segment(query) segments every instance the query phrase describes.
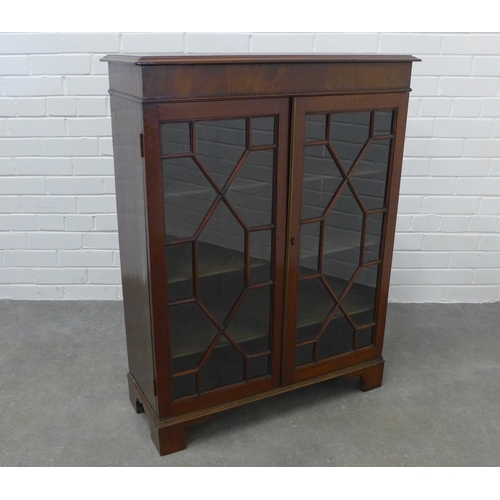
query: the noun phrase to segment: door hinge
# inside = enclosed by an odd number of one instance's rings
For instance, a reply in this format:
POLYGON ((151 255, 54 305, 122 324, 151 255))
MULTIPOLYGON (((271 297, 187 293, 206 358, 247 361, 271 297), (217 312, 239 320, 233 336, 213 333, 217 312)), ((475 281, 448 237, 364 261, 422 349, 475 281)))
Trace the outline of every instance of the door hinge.
POLYGON ((153 380, 153 390, 154 396, 157 396, 157 382, 155 377, 153 380))
POLYGON ((140 154, 141 158, 144 158, 144 136, 142 132, 140 135, 140 154))

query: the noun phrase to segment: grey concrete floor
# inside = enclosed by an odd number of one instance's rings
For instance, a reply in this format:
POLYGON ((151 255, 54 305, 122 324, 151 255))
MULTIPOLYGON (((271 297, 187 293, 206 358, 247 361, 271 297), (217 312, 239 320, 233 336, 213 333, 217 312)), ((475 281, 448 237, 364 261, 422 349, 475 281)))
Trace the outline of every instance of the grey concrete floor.
POLYGON ((468 305, 418 304, 390 304, 386 330, 384 386, 365 394, 359 391, 359 379, 336 379, 228 411, 191 430, 187 437, 188 449, 160 458, 150 439, 148 422, 144 414, 135 414, 128 399, 126 378, 127 368, 122 302, 46 302, 0 301, 0 466, 500 466, 500 304, 468 305))

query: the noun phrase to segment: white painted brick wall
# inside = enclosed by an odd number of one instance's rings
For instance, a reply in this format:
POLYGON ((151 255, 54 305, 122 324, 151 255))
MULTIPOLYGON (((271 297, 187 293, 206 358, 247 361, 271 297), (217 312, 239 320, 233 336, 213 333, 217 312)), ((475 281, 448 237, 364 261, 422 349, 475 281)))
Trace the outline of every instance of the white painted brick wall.
POLYGON ((392 301, 489 302, 500 300, 500 34, 464 33, 136 33, 0 33, 0 298, 27 299, 121 299, 121 294, 107 76, 107 65, 98 60, 108 52, 353 52, 408 53, 422 58, 422 63, 414 63, 405 154, 390 297, 392 301))

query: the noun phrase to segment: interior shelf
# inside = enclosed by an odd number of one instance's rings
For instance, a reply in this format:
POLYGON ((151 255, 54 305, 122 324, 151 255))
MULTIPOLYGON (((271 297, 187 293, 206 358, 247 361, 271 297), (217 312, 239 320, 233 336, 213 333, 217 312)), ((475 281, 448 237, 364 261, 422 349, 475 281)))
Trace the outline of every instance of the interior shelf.
MULTIPOLYGON (((307 311, 307 314, 301 314, 302 318, 298 318, 297 329, 305 328, 318 324, 323 324, 329 311, 335 304, 325 288, 320 295, 317 291, 317 279, 301 280, 300 302, 299 307, 301 311, 307 311)), ((353 283, 341 304, 356 325, 360 325, 371 320, 366 321, 367 316, 370 317, 374 308, 374 288, 370 286, 357 283, 353 283)), ((347 284, 347 280, 326 276, 324 277, 333 290, 343 290, 347 284)))
MULTIPOLYGON (((269 188, 271 185, 269 181, 262 181, 239 179, 236 177, 229 186, 229 193, 233 191, 242 191, 258 189, 263 188, 261 187, 269 188)), ((165 199, 170 198, 183 198, 193 196, 198 196, 205 193, 214 191, 208 183, 206 187, 202 187, 190 189, 191 190, 164 193, 165 199)), ((319 180, 330 180, 333 178, 329 175, 320 175, 304 174, 303 179, 303 183, 316 182, 319 180)), ((380 173, 380 169, 373 167, 371 168, 365 168, 361 171, 356 173, 356 177, 371 177, 375 174, 380 173)), ((339 184, 342 180, 340 178, 339 184)))
MULTIPOLYGON (((196 314, 185 314, 178 317, 170 312, 170 329, 175 340, 175 352, 173 356, 178 371, 192 367, 192 359, 197 358, 206 351, 217 332, 217 327, 203 314, 198 306, 190 306, 196 308, 196 314)), ((263 293, 257 293, 252 296, 251 307, 244 307, 244 300, 226 330, 246 353, 261 352, 267 349, 270 329, 270 299, 263 293)), ((301 295, 301 310, 308 311, 297 323, 297 330, 311 329, 317 332, 325 320, 329 310, 333 307, 333 301, 326 291, 320 295, 314 292, 314 280, 305 280, 301 282, 312 289, 301 295)), ((342 304, 357 325, 372 321, 374 288, 354 282, 342 304)), ((203 302, 215 317, 224 317, 237 299, 241 285, 240 274, 235 272, 224 274, 224 282, 222 287, 216 275, 206 276, 202 286, 204 290, 226 290, 233 294, 231 299, 214 301, 210 306, 203 302), (223 310, 219 304, 226 304, 223 310)), ((335 289, 345 286, 348 282, 335 278, 326 278, 335 289)), ((273 287, 266 287, 270 294, 273 287)), ((178 305, 172 307, 187 307, 178 305)))
MULTIPOLYGON (((330 241, 325 241, 323 245, 323 256, 346 251, 353 251, 359 248, 361 239, 359 234, 357 234, 351 231, 344 231, 344 234, 342 238, 342 243, 330 241)), ((377 251, 378 247, 380 244, 380 236, 375 236, 365 235, 365 251, 377 251)), ((305 259, 317 258, 317 252, 301 249, 301 254, 300 258, 302 262, 305 259)))
MULTIPOLYGON (((356 167, 355 174, 354 172, 355 177, 372 177, 375 175, 380 174, 380 166, 372 166, 368 167, 365 163, 363 170, 356 167)), ((327 174, 314 174, 304 173, 303 179, 303 183, 321 180, 332 180, 332 176, 327 174)), ((344 180, 339 177, 339 184, 344 180)))
MULTIPOLYGON (((235 191, 242 191, 260 189, 264 187, 267 189, 272 188, 272 181, 268 180, 264 181, 241 179, 237 177, 231 182, 227 192, 228 193, 235 191)), ((213 187, 207 182, 206 187, 196 186, 191 189, 175 192, 164 192, 164 199, 175 198, 183 198, 193 196, 197 196, 201 194, 213 192, 213 187)), ((170 182, 169 178, 164 181, 170 182)))
MULTIPOLYGON (((244 267, 244 252, 239 251, 197 240, 197 246, 198 256, 202 255, 203 260, 200 267, 200 262, 198 262, 198 279, 238 271, 243 271, 244 267)), ((188 251, 171 257, 167 261, 169 275, 168 282, 170 284, 192 279, 192 252, 188 251)), ((250 257, 249 267, 252 269, 263 267, 269 268, 270 264, 269 260, 250 257)))
MULTIPOLYGON (((198 278, 202 279, 212 276, 239 271, 243 272, 244 266, 244 253, 239 251, 204 242, 198 241, 198 255, 203 255, 203 262, 198 267, 198 278)), ((190 250, 180 254, 172 255, 168 261, 169 276, 168 283, 172 284, 192 280, 192 254, 190 250)), ((351 244, 338 244, 331 242, 325 242, 323 254, 327 255, 356 249, 359 244, 359 236, 353 235, 351 244)), ((269 273, 270 261, 250 256, 250 271, 258 272, 258 268, 262 268, 263 273, 269 273)), ((378 253, 379 238, 367 236, 365 243, 365 252, 378 253)), ((312 252, 302 251, 300 260, 303 265, 308 261, 317 259, 317 255, 312 252)))
MULTIPOLYGON (((269 336, 273 285, 260 289, 248 291, 246 296, 226 328, 227 333, 231 336, 246 353, 262 352, 269 348, 267 340, 269 336), (247 306, 244 301, 251 297, 251 307, 247 306), (259 310, 259 314, 254 313, 259 310)), ((173 358, 181 358, 204 353, 218 332, 216 325, 204 314, 198 305, 190 304, 170 305, 170 329, 175 347, 173 358), (172 313, 173 307, 191 311, 192 314, 177 315, 172 313)), ((230 298, 217 296, 210 305, 200 297, 200 301, 215 318, 225 318, 236 301, 242 289, 241 281, 237 273, 225 273, 223 286, 218 282, 216 276, 209 277, 202 283, 205 291, 212 289, 223 293, 227 291, 231 294, 230 298), (227 286, 233 280, 234 286, 227 286)), ((215 347, 220 348, 221 344, 215 347)))

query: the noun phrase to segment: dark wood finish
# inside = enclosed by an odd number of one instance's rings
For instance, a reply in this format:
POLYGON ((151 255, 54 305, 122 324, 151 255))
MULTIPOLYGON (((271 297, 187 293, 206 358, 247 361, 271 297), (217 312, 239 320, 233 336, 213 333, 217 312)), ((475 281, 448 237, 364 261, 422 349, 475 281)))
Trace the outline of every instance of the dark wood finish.
POLYGON ((277 70, 275 65, 268 64, 228 65, 162 66, 143 66, 144 84, 144 98, 156 100, 165 98, 186 99, 213 97, 242 97, 270 95, 279 96, 301 93, 317 94, 394 91, 409 91, 411 63, 403 63, 399 65, 392 63, 362 63, 356 64, 339 62, 334 64, 324 63, 295 63, 277 70), (362 86, 354 86, 352 82, 360 82, 362 86))
POLYGON ((382 259, 382 264, 380 272, 378 298, 379 302, 378 319, 376 334, 378 352, 382 353, 383 341, 384 337, 387 308, 394 243, 397 214, 402 167, 404 142, 409 95, 399 95, 399 104, 396 111, 395 137, 391 160, 392 164, 389 172, 388 183, 387 200, 388 208, 385 225, 383 232, 383 238, 381 251, 382 259))
POLYGON ((346 374, 346 378, 352 378, 358 376, 361 378, 362 382, 360 388, 364 392, 366 392, 379 387, 382 385, 383 373, 384 367, 384 363, 382 360, 380 363, 371 365, 352 372, 347 375, 346 374))
POLYGON ((205 422, 212 416, 230 409, 259 401, 295 390, 336 378, 344 377, 348 378, 361 377, 360 389, 364 392, 381 386, 381 376, 383 372, 384 361, 381 357, 373 360, 340 370, 326 373, 322 375, 291 384, 281 386, 277 388, 230 401, 199 410, 195 410, 169 419, 158 419, 152 408, 147 403, 143 405, 144 395, 132 377, 128 374, 129 398, 136 413, 145 413, 148 418, 150 424, 152 440, 161 455, 170 454, 185 448, 184 438, 191 427, 205 422), (161 429, 174 428, 173 437, 175 441, 173 445, 180 448, 169 451, 164 449, 160 451, 158 443, 161 429), (140 411, 137 411, 137 402, 139 405, 140 411))
MULTIPOLYGON (((390 276, 397 212, 397 205, 401 172, 408 98, 408 93, 382 94, 347 96, 330 96, 295 98, 294 103, 295 128, 292 141, 293 153, 293 176, 291 180, 292 202, 290 209, 290 237, 300 241, 303 175, 304 142, 297 139, 304 137, 305 117, 306 112, 313 113, 328 112, 332 110, 339 112, 346 111, 353 112, 377 109, 381 110, 388 109, 397 111, 387 187, 387 204, 386 227, 382 232, 381 252, 382 256, 380 267, 376 309, 375 340, 373 348, 367 348, 357 352, 340 355, 313 365, 305 365, 301 367, 295 367, 295 344, 291 341, 287 343, 285 375, 285 379, 288 383, 306 379, 326 372, 380 357, 382 353, 383 340, 387 307, 390 276)), ((296 311, 298 306, 297 285, 298 281, 300 245, 290 246, 287 311, 296 311)), ((296 327, 296 317, 288 314, 286 337, 290 339, 294 338, 296 327)), ((362 237, 361 244, 361 257, 364 250, 362 237)), ((345 178, 343 184, 348 183, 345 178)))
POLYGON ((142 86, 142 71, 139 66, 128 64, 109 64, 110 94, 122 94, 128 98, 134 98, 140 102, 143 95, 142 86))
POLYGON ((145 412, 148 418, 150 426, 152 440, 160 455, 162 456, 180 451, 186 448, 185 438, 190 428, 195 425, 201 424, 210 418, 211 414, 194 416, 190 419, 170 422, 163 422, 157 418, 155 412, 148 403, 140 388, 134 378, 129 374, 128 378, 129 394, 129 398, 136 413, 141 413, 145 412))
POLYGON ((167 331, 168 318, 167 313, 167 304, 168 298, 166 294, 165 285, 167 281, 166 264, 163 251, 160 255, 158 248, 164 249, 164 229, 163 198, 161 162, 161 151, 158 127, 158 109, 154 106, 144 106, 144 137, 145 169, 145 188, 148 206, 147 213, 151 296, 150 311, 152 322, 152 334, 154 345, 154 351, 156 374, 156 387, 158 406, 157 410, 160 417, 167 415, 171 412, 171 402, 172 398, 169 369, 169 341, 167 331))
POLYGON ((156 56, 144 57, 119 55, 103 58, 109 62, 111 88, 113 92, 124 93, 146 101, 181 100, 185 99, 222 98, 327 94, 332 94, 409 91, 412 63, 418 59, 408 56, 345 56, 324 54, 320 55, 239 55, 229 56, 156 56), (123 66, 134 67, 131 83, 125 83, 123 66), (138 85, 136 67, 142 70, 142 86, 138 85))
MULTIPOLYGON (((130 400, 136 412, 145 412, 150 422, 152 438, 161 456, 185 448, 185 437, 190 427, 221 411, 340 376, 361 377, 361 390, 366 391, 381 386, 383 373, 382 351, 401 169, 411 67, 417 59, 412 56, 304 54, 274 55, 111 55, 104 58, 109 64, 118 214, 129 369, 128 375, 130 400), (169 328, 165 220, 169 215, 164 206, 161 122, 244 118, 247 125, 247 148, 251 132, 248 126, 252 116, 276 116, 273 213, 274 217, 274 240, 272 245, 273 317, 269 350, 259 354, 270 358, 270 375, 222 386, 187 397, 174 398, 172 378, 196 372, 192 370, 173 372, 169 328), (354 280, 362 267, 379 265, 375 306, 374 334, 371 345, 357 349, 354 334, 352 351, 295 367, 302 193, 306 112, 337 112, 375 109, 394 109, 393 131, 386 138, 392 141, 385 207, 378 209, 365 209, 364 214, 384 213, 379 260, 366 261, 364 245, 367 227, 367 216, 363 215, 359 269, 348 283, 335 308, 344 311, 346 319, 354 326, 341 301, 348 291, 355 289, 354 280), (143 137, 142 159, 140 133, 143 137)), ((198 243, 192 243, 195 298, 176 300, 174 304, 186 304, 197 300, 199 290, 198 243)), ((218 201, 222 199, 248 154, 248 149, 222 187, 210 181, 218 201)), ((249 231, 244 229, 245 264, 244 283, 248 290, 250 276, 249 231)), ((215 202, 194 236, 177 240, 176 244, 197 240, 216 208, 215 202)), ((323 262, 321 256, 325 235, 321 231, 317 273, 311 276, 321 280, 323 262)), ((244 295, 240 295, 225 320, 226 325, 241 306, 244 295)), ((200 303, 199 308, 212 323, 218 323, 209 310, 200 303)), ((196 166, 208 180, 210 175, 192 152, 196 166)), ((221 333, 219 331, 200 363, 210 355, 221 333)), ((230 210, 243 229, 244 221, 228 202, 230 210)), ((355 168, 340 181, 346 187, 355 168)), ((340 195, 340 189, 325 210, 333 206, 340 195)), ((244 362, 244 374, 248 375, 248 355, 244 362)), ((313 219, 325 227, 324 216, 313 219)), ((374 131, 374 117, 371 113, 370 132, 374 131)), ((195 136, 194 126, 190 126, 191 143, 195 136)), ((235 342, 232 346, 243 356, 243 352, 235 342)), ((355 189, 352 196, 363 205, 355 189)), ((250 286, 256 288, 269 285, 264 283, 250 286)), ((257 145, 252 150, 270 149, 257 145)), ((297 345, 312 344, 305 340, 297 345)), ((273 227, 262 225, 253 229, 273 227)), ((333 317, 333 308, 327 318, 333 317)))
POLYGON ((162 54, 152 53, 148 55, 128 54, 111 54, 103 57, 101 61, 112 62, 119 62, 144 66, 191 65, 208 64, 212 65, 221 64, 253 64, 260 63, 273 64, 310 62, 349 62, 353 63, 368 62, 380 63, 385 62, 414 62, 420 60, 414 56, 391 54, 323 54, 319 53, 315 54, 292 53, 282 54, 256 53, 212 54, 162 54))
POLYGON ((148 104, 145 109, 146 184, 148 196, 148 209, 150 261, 150 268, 152 279, 152 316, 155 327, 157 377, 159 397, 159 407, 158 414, 160 418, 183 413, 204 406, 208 406, 271 389, 280 384, 280 371, 281 329, 283 310, 282 302, 283 290, 285 241, 283 236, 286 224, 286 189, 288 122, 288 99, 253 100, 189 103, 176 103, 157 105, 148 104), (269 377, 222 389, 191 399, 180 400, 172 403, 172 394, 168 389, 170 385, 170 353, 167 311, 168 296, 167 283, 167 270, 164 251, 166 242, 164 233, 165 221, 160 136, 159 132, 160 122, 167 121, 208 118, 212 119, 237 118, 265 114, 278 116, 278 129, 277 166, 275 170, 275 180, 276 242, 274 246, 274 260, 276 264, 274 276, 274 295, 272 345, 272 375, 269 377))
POLYGON ((113 95, 111 99, 116 192, 120 193, 117 197, 117 213, 118 217, 120 254, 122 275, 123 301, 125 318, 129 371, 139 383, 150 405, 156 409, 156 400, 153 387, 154 369, 150 311, 151 306, 149 289, 150 283, 146 212, 146 200, 144 190, 144 176, 143 161, 140 155, 139 137, 142 132, 142 106, 138 103, 113 95))

